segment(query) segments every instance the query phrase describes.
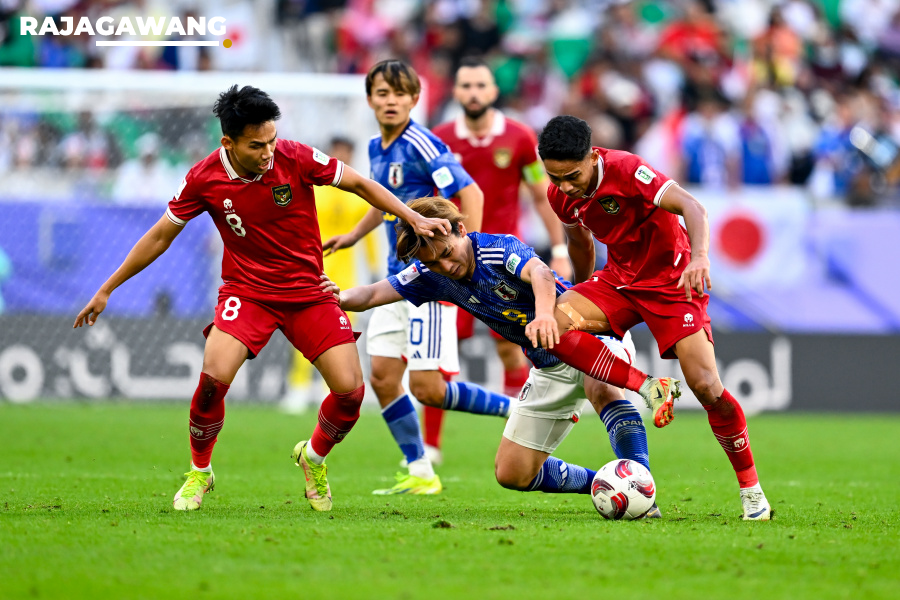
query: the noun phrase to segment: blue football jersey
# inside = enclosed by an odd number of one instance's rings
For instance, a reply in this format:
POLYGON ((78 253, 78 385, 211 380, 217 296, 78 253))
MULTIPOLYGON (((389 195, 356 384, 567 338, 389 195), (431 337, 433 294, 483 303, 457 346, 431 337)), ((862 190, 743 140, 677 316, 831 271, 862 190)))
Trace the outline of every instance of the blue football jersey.
MULTIPOLYGON (((522 347, 529 358, 538 369, 558 364, 559 360, 542 348, 535 349, 525 334, 525 326, 535 318, 535 298, 531 284, 521 280, 522 267, 535 255, 534 250, 512 235, 476 233, 469 234, 475 255, 475 268, 470 280, 455 280, 433 273, 417 259, 397 275, 387 277, 393 287, 404 298, 417 306, 430 301, 444 301, 453 303, 470 313, 506 339, 522 347)), ((557 297, 572 285, 557 277, 557 297)))
MULTIPOLYGON (((445 144, 426 128, 410 120, 406 130, 387 148, 382 148, 380 135, 371 138, 369 143, 370 177, 384 186, 402 201, 407 203, 421 197, 440 195, 449 198, 474 181, 462 167, 445 144)), ((396 234, 394 227, 397 217, 384 213, 384 223, 386 227, 389 247, 388 275, 398 274, 406 265, 396 258, 396 234)))

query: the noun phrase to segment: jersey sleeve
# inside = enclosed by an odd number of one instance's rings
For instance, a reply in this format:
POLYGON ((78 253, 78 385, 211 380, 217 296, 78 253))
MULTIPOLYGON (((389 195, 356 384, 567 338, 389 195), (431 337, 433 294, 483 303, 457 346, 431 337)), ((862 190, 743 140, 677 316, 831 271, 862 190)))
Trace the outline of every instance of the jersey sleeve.
POLYGON ((387 278, 393 287, 403 298, 417 306, 431 301, 440 300, 438 292, 438 286, 434 285, 424 273, 428 271, 419 261, 415 261, 396 275, 392 275, 387 278))
POLYGON ((339 160, 328 155, 322 151, 304 144, 285 140, 281 142, 288 145, 290 153, 286 152, 285 154, 291 156, 298 164, 301 179, 312 185, 325 186, 336 186, 340 183, 345 165, 339 160))
POLYGON ((447 146, 433 134, 429 135, 417 128, 410 127, 404 135, 420 157, 422 166, 429 174, 435 186, 446 199, 455 195, 462 189, 475 182, 472 178, 464 169, 447 146))
POLYGON ((206 208, 200 189, 194 169, 192 168, 185 177, 167 207, 166 214, 170 221, 179 226, 184 226, 188 221, 205 212, 206 208))
POLYGON ((622 176, 627 183, 625 187, 631 190, 635 196, 641 197, 658 207, 662 196, 668 188, 676 182, 664 174, 652 168, 637 155, 632 155, 623 165, 624 170, 622 176))
POLYGON ((503 269, 517 278, 521 279, 521 273, 523 268, 528 261, 536 256, 535 250, 512 235, 504 235, 498 243, 503 249, 503 269))

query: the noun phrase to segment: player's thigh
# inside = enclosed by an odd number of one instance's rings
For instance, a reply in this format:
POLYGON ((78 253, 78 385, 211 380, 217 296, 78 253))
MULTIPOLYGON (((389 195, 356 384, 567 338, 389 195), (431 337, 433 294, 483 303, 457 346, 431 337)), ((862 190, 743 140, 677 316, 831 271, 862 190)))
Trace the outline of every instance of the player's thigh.
POLYGON ((621 336, 642 319, 630 302, 612 285, 601 279, 596 281, 592 278, 563 293, 557 300, 556 316, 559 325, 568 329, 574 327, 588 331, 599 332, 612 331, 621 336))
POLYGON ((637 308, 657 342, 661 358, 676 358, 675 346, 682 340, 704 330, 707 340, 713 340, 710 320, 707 311, 710 296, 705 294, 702 298, 696 295, 690 301, 685 298, 684 291, 671 284, 667 287, 626 291, 628 297, 637 308))
POLYGON ((505 487, 517 489, 525 489, 538 473, 546 460, 551 454, 523 446, 503 436, 500 442, 495 460, 495 475, 498 482, 505 487))
POLYGON ((541 369, 531 369, 528 380, 523 387, 518 400, 511 413, 503 433, 503 437, 523 447, 545 453, 552 454, 578 420, 586 402, 584 390, 584 376, 581 372, 561 363, 557 366, 541 369))
POLYGON ((382 357, 403 360, 406 354, 407 347, 408 309, 409 303, 404 300, 387 305, 378 307, 372 311, 367 328, 367 335, 366 352, 371 357, 382 357))
POLYGON ((203 372, 220 382, 228 385, 232 383, 240 367, 248 357, 248 349, 243 343, 231 335, 222 331, 213 325, 209 328, 205 346, 203 364, 203 372))
POLYGON ((417 307, 409 304, 409 334, 406 355, 409 372, 418 371, 439 371, 445 375, 454 375, 459 373, 458 341, 456 328, 457 306, 433 302, 429 302, 417 307))
POLYGON ((363 385, 363 376, 358 351, 355 343, 346 343, 332 347, 320 354, 313 364, 321 374, 329 389, 338 393, 348 393, 363 385))

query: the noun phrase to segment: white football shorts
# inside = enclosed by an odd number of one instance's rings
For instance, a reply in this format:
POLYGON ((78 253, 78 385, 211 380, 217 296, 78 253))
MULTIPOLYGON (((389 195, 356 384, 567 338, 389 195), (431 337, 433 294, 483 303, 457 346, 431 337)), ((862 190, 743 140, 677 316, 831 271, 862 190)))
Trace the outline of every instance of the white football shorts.
POLYGON ((456 325, 457 306, 430 302, 417 307, 406 300, 375 308, 368 323, 366 352, 370 355, 404 359, 410 371, 429 371, 438 370, 447 375, 456 375, 460 371, 456 325))
MULTIPOLYGON (((504 437, 515 443, 528 448, 552 454, 570 431, 588 403, 584 388, 584 373, 564 363, 560 363, 554 366, 542 369, 532 368, 503 432, 504 437)), ((629 332, 622 340, 605 336, 599 337, 615 355, 633 365, 635 348, 629 332)))

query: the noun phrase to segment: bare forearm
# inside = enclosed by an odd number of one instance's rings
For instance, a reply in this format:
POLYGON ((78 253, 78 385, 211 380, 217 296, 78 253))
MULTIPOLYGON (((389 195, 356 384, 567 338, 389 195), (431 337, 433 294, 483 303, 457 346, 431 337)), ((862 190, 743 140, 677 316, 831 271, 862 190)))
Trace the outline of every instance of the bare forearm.
POLYGON ((344 290, 340 292, 340 305, 342 309, 352 312, 362 312, 373 307, 371 303, 373 293, 370 286, 360 286, 344 290))
POLYGON ((354 228, 351 233, 355 241, 358 241, 375 229, 383 222, 383 212, 379 209, 373 206, 372 206, 354 228))
POLYGON ((706 209, 698 202, 689 204, 685 207, 683 217, 685 222, 685 226, 691 243, 691 253, 692 257, 704 257, 708 255, 709 241, 709 229, 706 209))
POLYGON ((109 294, 123 283, 141 271, 153 262, 168 249, 172 240, 164 238, 151 229, 136 243, 117 270, 113 273, 101 287, 99 290, 109 294))
POLYGON ((556 285, 554 276, 550 268, 543 264, 532 271, 532 287, 535 297, 535 311, 536 315, 547 315, 552 316, 554 312, 556 301, 556 285))
POLYGON ((548 233, 552 247, 565 244, 565 236, 562 223, 547 200, 546 195, 546 184, 533 184, 528 186, 533 196, 535 209, 542 221, 548 233))
POLYGON ((595 255, 593 242, 589 239, 586 243, 576 243, 570 238, 568 241, 568 251, 573 268, 574 283, 579 283, 587 280, 594 271, 595 263, 595 255))
POLYGON ((479 186, 473 183, 459 191, 457 197, 460 202, 460 211, 465 215, 464 224, 467 230, 471 232, 481 231, 483 221, 484 197, 483 193, 479 186))

